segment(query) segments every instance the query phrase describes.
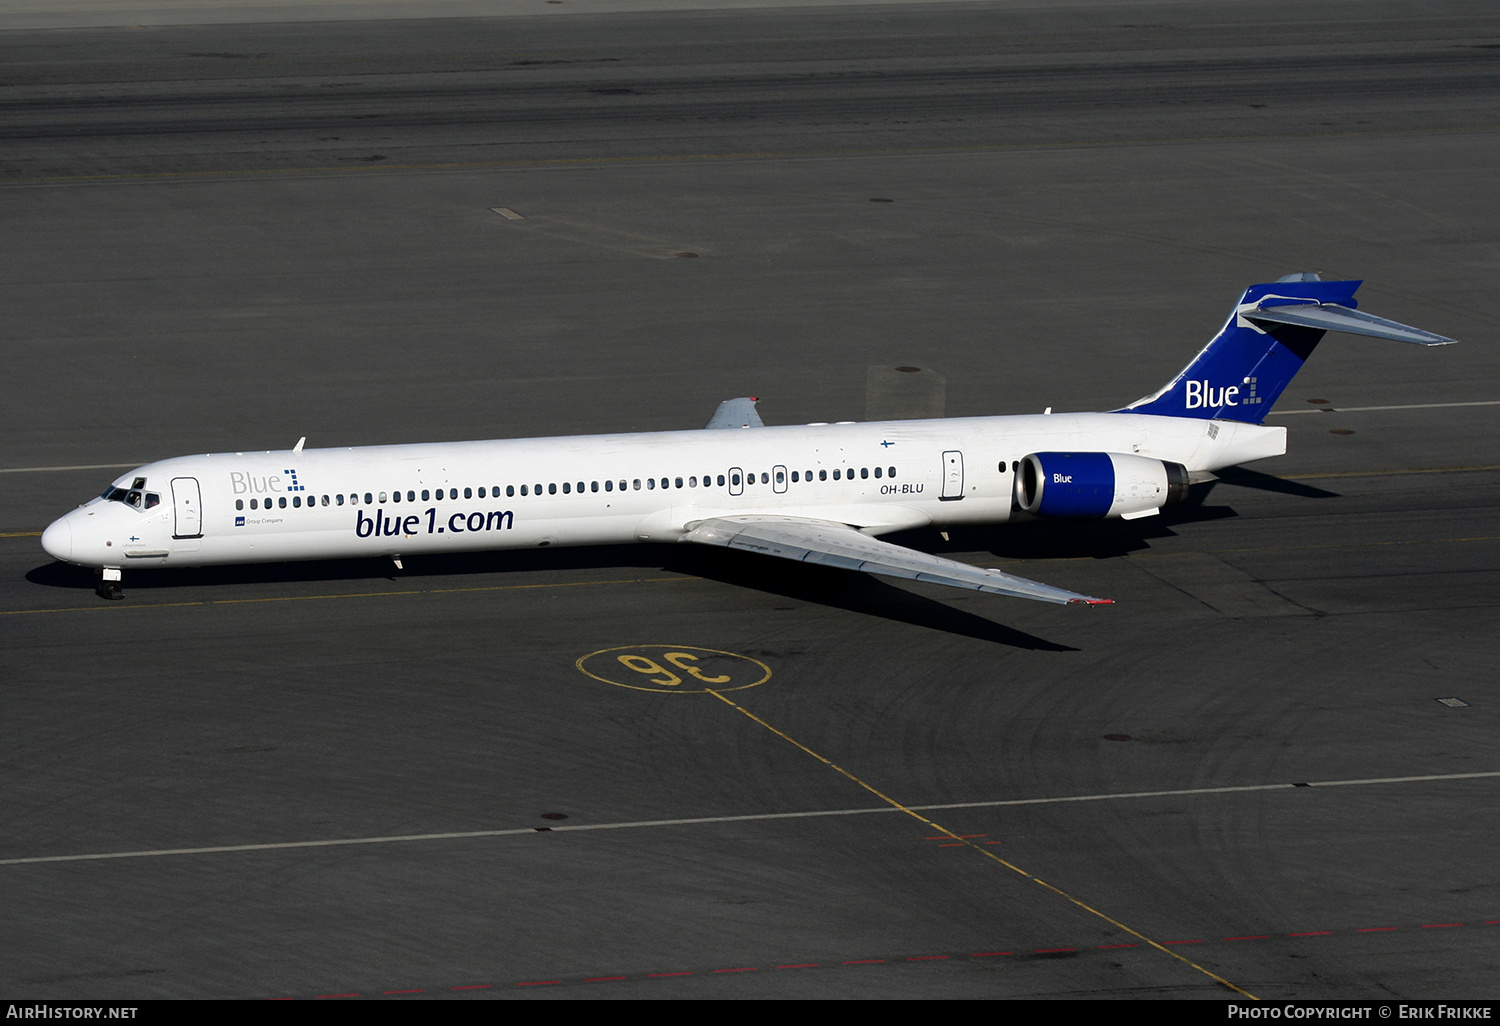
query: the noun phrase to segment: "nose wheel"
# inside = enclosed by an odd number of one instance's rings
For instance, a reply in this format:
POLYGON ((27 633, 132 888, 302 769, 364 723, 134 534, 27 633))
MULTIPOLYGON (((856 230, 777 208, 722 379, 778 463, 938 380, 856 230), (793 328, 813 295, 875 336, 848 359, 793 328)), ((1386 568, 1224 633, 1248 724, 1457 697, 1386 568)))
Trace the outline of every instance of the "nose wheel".
POLYGON ((103 599, 112 600, 118 600, 124 597, 121 588, 121 571, 117 568, 103 568, 101 572, 100 580, 96 586, 96 595, 103 599))

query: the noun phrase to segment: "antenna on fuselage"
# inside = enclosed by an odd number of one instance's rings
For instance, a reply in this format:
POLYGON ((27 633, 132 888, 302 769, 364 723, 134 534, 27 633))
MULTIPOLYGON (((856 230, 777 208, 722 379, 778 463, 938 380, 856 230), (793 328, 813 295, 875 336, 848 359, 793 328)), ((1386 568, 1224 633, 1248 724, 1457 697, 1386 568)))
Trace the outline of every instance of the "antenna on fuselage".
POLYGON ((291 451, 295 453, 299 453, 302 452, 304 444, 306 440, 306 436, 302 436, 298 441, 291 451))

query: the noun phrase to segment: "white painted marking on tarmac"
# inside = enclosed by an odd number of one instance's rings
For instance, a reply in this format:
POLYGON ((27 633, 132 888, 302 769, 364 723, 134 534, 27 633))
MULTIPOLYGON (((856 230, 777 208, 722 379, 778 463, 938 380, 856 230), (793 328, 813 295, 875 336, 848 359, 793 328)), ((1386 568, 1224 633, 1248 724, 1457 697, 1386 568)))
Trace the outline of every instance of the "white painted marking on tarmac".
POLYGON ((509 220, 523 220, 524 217, 508 207, 496 207, 490 209, 494 212, 509 220))
POLYGON ((126 463, 81 465, 28 467, 10 468, 0 468, 0 474, 16 473, 57 472, 106 469, 121 469, 142 466, 144 462, 126 463))
MULTIPOLYGON (((232 845, 0 859, 0 866, 207 854, 219 854, 445 840, 476 839, 542 833, 554 833, 802 819, 901 812, 905 810, 891 806, 861 808, 635 821, 612 823, 519 828, 232 845)), ((935 811, 1163 797, 1175 797, 1325 787, 1337 787, 1500 778, 1500 771, 1478 772, 1200 788, 907 806, 913 811, 935 811)))
POLYGON ((1482 401, 1366 406, 1361 407, 1327 406, 1311 409, 1291 409, 1271 411, 1268 416, 1298 415, 1305 414, 1382 411, 1495 406, 1500 404, 1500 399, 1491 401, 1482 401))

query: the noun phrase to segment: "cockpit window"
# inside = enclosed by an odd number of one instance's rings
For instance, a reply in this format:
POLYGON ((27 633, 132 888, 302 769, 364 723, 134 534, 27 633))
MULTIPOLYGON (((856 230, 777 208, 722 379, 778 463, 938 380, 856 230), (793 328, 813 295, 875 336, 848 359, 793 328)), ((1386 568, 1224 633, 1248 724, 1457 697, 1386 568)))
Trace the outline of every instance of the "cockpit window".
POLYGON ((130 490, 125 497, 125 502, 135 508, 140 509, 142 505, 142 493, 137 490, 130 490))
POLYGON ((156 493, 147 492, 145 496, 144 508, 149 510, 160 504, 160 496, 156 493))

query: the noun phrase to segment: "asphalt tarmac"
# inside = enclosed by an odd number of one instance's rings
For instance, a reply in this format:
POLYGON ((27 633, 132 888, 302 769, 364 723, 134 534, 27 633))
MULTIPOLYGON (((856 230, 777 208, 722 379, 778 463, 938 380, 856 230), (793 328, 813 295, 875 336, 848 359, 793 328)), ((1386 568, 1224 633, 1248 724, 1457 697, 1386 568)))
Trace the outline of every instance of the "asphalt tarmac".
POLYGON ((1500 268, 1500 16, 1489 3, 884 4, 604 11, 506 4, 496 17, 431 17, 454 6, 309 5, 129 7, 72 3, 77 29, 0 6, 0 325, 9 387, 0 414, 0 993, 8 997, 870 997, 1493 998, 1500 994, 1500 756, 1500 359, 1493 286, 1500 268), (1117 601, 1105 608, 1056 607, 666 546, 382 562, 342 562, 127 574, 124 602, 97 600, 91 575, 42 554, 39 531, 134 464, 196 452, 699 427, 722 398, 755 394, 768 424, 863 418, 883 367, 925 367, 923 402, 952 416, 1114 408, 1158 388, 1214 334, 1245 285, 1302 270, 1365 280, 1362 308, 1462 340, 1438 350, 1335 335, 1324 342, 1268 419, 1289 429, 1288 455, 1230 473, 1154 519, 913 534, 905 543, 1117 601))

